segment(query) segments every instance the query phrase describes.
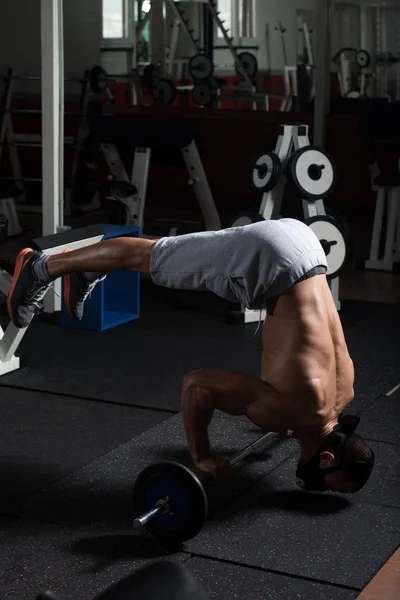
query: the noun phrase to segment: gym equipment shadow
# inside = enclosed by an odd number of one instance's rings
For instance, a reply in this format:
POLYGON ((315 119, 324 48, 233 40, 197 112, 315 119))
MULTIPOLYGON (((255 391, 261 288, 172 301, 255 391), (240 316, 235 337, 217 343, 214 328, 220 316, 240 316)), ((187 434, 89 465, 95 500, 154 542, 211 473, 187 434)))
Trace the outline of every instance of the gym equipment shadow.
POLYGON ((177 546, 165 546, 147 534, 133 534, 121 535, 97 536, 83 538, 65 546, 65 550, 74 555, 88 556, 98 559, 99 563, 86 571, 90 574, 102 568, 103 565, 107 566, 111 563, 127 559, 158 559, 162 557, 173 555, 181 550, 181 545, 177 546))

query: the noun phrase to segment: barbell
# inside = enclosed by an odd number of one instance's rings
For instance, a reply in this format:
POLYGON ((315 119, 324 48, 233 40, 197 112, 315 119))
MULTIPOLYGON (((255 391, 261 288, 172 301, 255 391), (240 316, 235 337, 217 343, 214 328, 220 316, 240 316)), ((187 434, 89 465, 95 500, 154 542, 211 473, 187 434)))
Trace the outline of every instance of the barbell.
MULTIPOLYGON (((180 544, 196 536, 203 527, 208 515, 208 500, 204 485, 213 477, 207 473, 200 478, 187 467, 179 463, 171 461, 165 461, 147 466, 139 475, 133 487, 133 504, 135 516, 133 523, 135 529, 145 528, 148 532, 161 541, 176 544, 180 544)), ((235 465, 250 455, 265 449, 277 434, 270 432, 263 435, 254 442, 244 447, 229 460, 231 467, 235 465)))

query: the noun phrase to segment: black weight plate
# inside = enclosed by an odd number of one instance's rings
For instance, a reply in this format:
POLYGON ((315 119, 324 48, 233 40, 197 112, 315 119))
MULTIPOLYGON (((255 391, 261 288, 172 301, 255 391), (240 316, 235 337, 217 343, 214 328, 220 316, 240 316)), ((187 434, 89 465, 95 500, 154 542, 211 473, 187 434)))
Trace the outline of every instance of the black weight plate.
POLYGON ((183 465, 168 461, 151 465, 142 471, 136 481, 133 491, 133 502, 135 517, 155 507, 160 499, 169 497, 170 514, 159 514, 147 523, 146 528, 152 535, 164 542, 175 543, 182 543, 196 536, 202 528, 206 520, 208 511, 207 496, 199 479, 192 471, 183 465))
POLYGON ((288 162, 287 167, 287 173, 302 196, 306 199, 314 200, 324 198, 330 194, 336 182, 335 167, 332 159, 325 151, 315 145, 310 145, 299 149, 293 153, 288 162))
POLYGON ((370 53, 364 50, 360 50, 356 53, 355 57, 355 61, 358 67, 361 68, 366 68, 370 65, 371 61, 371 58, 370 53))
POLYGON ((258 213, 244 211, 235 216, 235 218, 231 222, 228 227, 229 228, 246 226, 252 224, 266 220, 258 213))
POLYGON ((211 104, 215 99, 217 91, 215 85, 212 80, 208 81, 201 81, 197 83, 193 86, 192 93, 192 100, 196 105, 201 106, 207 106, 211 104))
POLYGON ((154 104, 158 106, 167 106, 171 104, 176 100, 177 92, 175 84, 172 80, 164 78, 159 78, 156 86, 152 88, 152 93, 154 104))
POLYGON ((101 94, 107 89, 108 85, 108 75, 106 71, 102 67, 98 66, 94 66, 90 71, 89 76, 89 86, 93 94, 101 94))
POLYGON ((200 81, 206 80, 212 77, 214 70, 214 66, 212 61, 206 54, 199 53, 190 58, 188 67, 190 76, 195 80, 200 81))
POLYGON ((342 226, 336 219, 329 215, 320 215, 304 221, 311 229, 318 238, 325 252, 328 264, 327 278, 330 280, 339 276, 344 267, 348 264, 351 252, 351 242, 348 237, 347 233, 342 226))
POLYGON ((236 64, 236 72, 238 75, 242 75, 242 68, 246 72, 248 76, 253 77, 257 74, 258 70, 258 62, 256 57, 252 53, 248 52, 243 52, 238 55, 239 63, 236 64))
POLYGON ((253 169, 253 184, 256 188, 267 192, 272 190, 278 182, 282 172, 282 164, 278 155, 274 152, 263 152, 258 155, 255 161, 253 169))

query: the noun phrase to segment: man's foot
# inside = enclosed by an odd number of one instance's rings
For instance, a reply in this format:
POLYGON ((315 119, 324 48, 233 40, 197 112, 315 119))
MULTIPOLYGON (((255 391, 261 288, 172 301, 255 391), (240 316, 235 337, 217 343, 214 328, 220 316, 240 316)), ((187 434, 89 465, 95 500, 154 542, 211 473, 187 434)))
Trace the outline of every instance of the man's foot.
POLYGON ((105 278, 95 273, 71 273, 64 276, 64 303, 68 313, 73 318, 77 320, 81 320, 83 316, 84 305, 85 301, 89 298, 94 288, 98 282, 105 278))
POLYGON ((42 308, 42 300, 53 280, 49 277, 46 266, 47 256, 41 252, 37 252, 29 248, 25 248, 18 255, 16 262, 13 280, 8 294, 7 305, 9 316, 14 325, 19 328, 26 328, 30 323, 36 313, 41 312, 42 308))

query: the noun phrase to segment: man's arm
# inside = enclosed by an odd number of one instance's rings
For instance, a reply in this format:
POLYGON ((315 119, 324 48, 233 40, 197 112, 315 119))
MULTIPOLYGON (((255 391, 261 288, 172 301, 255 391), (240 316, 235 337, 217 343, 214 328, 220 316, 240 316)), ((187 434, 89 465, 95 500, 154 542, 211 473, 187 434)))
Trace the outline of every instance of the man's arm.
POLYGON ((182 399, 182 414, 185 432, 190 452, 195 464, 209 457, 210 455, 210 445, 208 433, 208 429, 214 410, 213 396, 212 391, 204 387, 197 386, 186 378, 183 386, 182 399))
POLYGON ((269 394, 268 384, 254 377, 248 375, 221 371, 195 371, 187 376, 184 381, 182 393, 182 413, 184 426, 190 452, 194 462, 199 469, 210 472, 215 476, 223 476, 229 468, 229 462, 219 457, 212 456, 208 432, 208 427, 216 409, 232 415, 245 415, 251 417, 251 405, 256 405, 265 401, 264 414, 265 424, 268 420, 268 413, 273 411, 272 403, 268 402, 269 394))

